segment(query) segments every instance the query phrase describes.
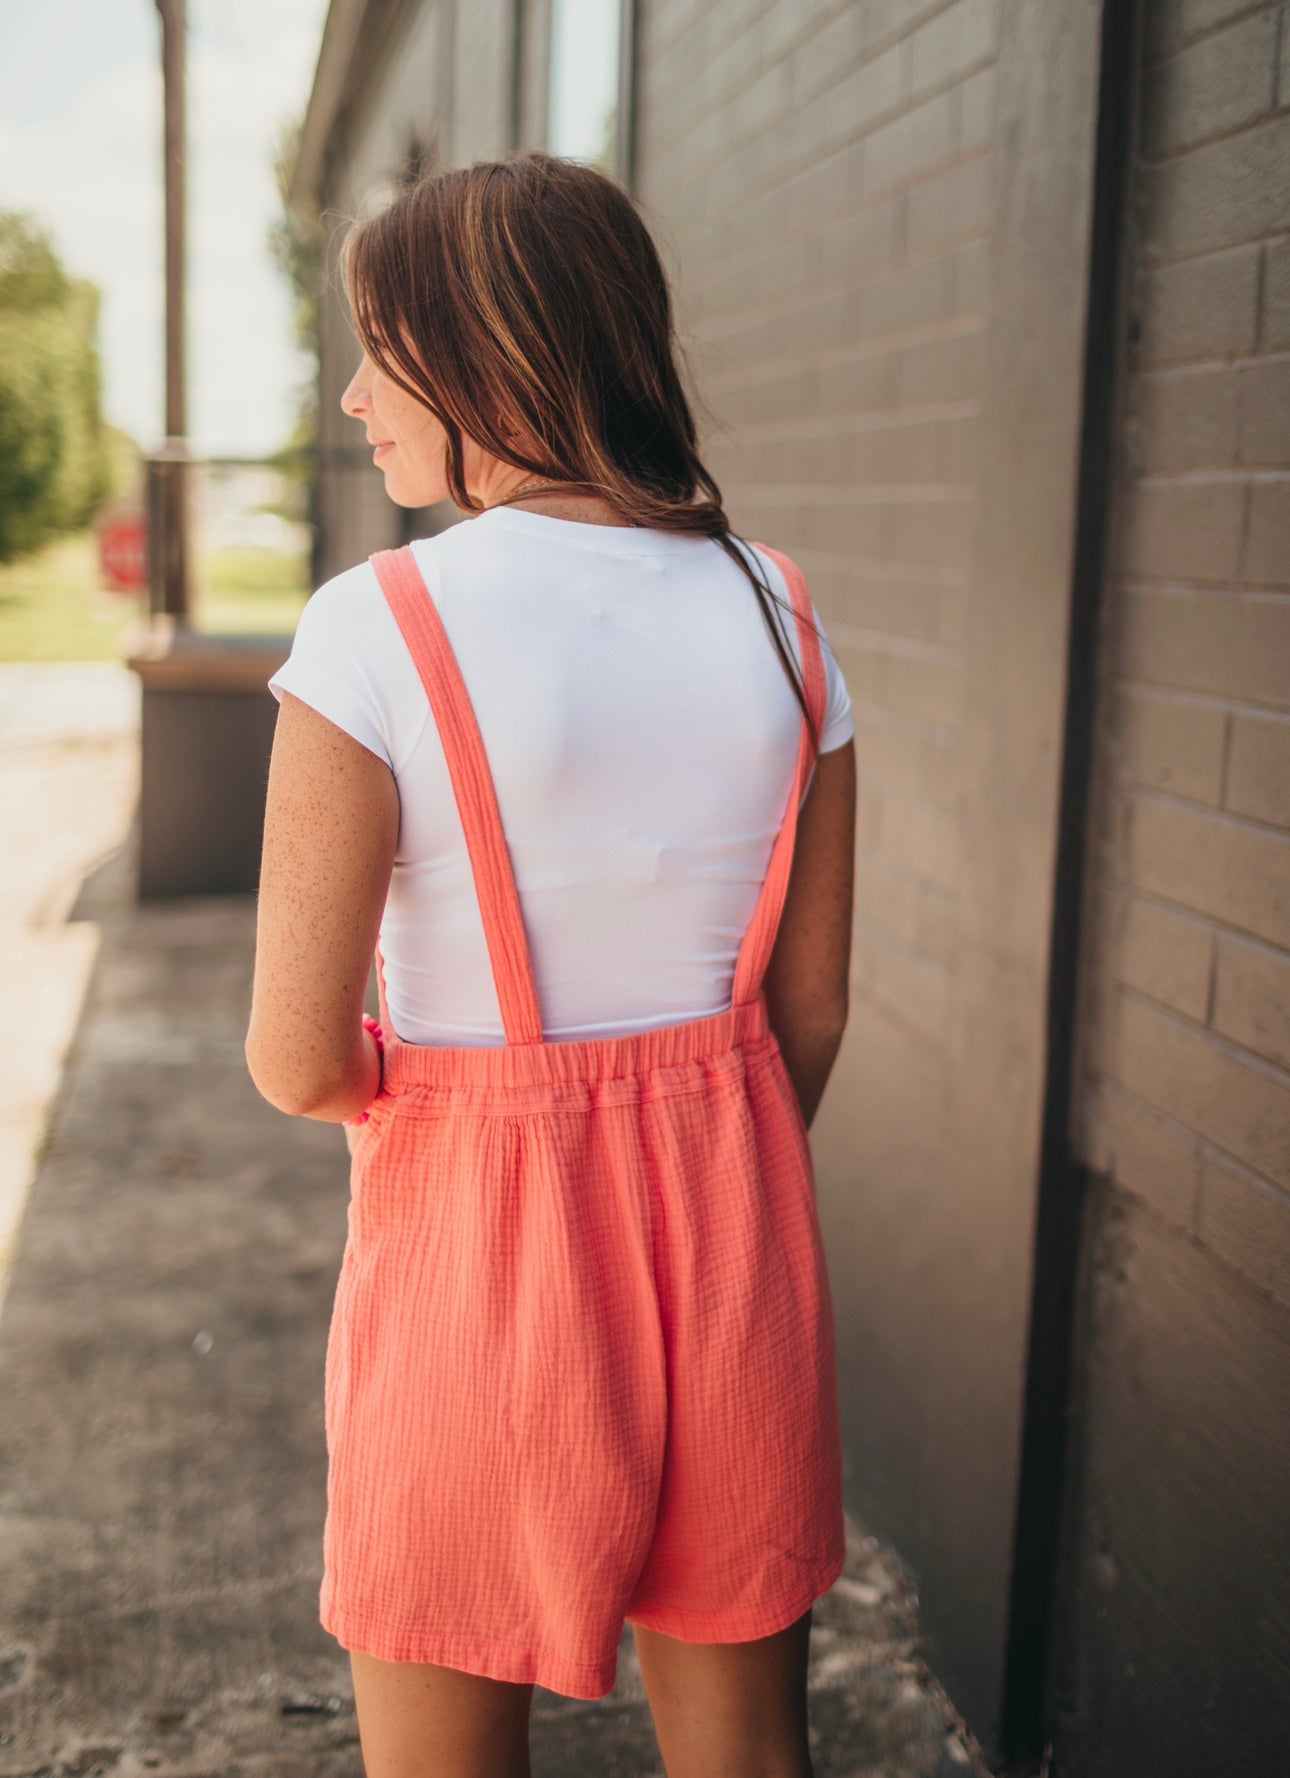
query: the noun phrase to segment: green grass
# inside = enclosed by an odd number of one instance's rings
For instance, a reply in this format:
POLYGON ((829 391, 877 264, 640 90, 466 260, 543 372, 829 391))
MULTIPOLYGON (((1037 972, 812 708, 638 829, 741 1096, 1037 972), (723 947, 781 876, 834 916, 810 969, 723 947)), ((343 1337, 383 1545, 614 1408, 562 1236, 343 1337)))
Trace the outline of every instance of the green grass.
POLYGON ((90 532, 56 541, 34 555, 0 567, 0 659, 11 661, 105 660, 121 658, 122 635, 137 611, 134 598, 108 594, 100 589, 96 543, 90 532))
POLYGON ((308 562, 303 554, 297 557, 263 550, 231 548, 209 553, 199 564, 197 606, 194 620, 198 628, 211 633, 242 632, 292 634, 306 598, 308 562))
MULTIPOLYGON (((101 588, 95 536, 89 532, 58 540, 36 555, 0 567, 0 661, 108 660, 121 658, 124 632, 142 609, 135 597, 108 593, 101 588)), ((251 549, 228 549, 199 556, 196 566, 197 595, 193 617, 197 628, 212 633, 292 633, 307 595, 306 559, 251 549)))

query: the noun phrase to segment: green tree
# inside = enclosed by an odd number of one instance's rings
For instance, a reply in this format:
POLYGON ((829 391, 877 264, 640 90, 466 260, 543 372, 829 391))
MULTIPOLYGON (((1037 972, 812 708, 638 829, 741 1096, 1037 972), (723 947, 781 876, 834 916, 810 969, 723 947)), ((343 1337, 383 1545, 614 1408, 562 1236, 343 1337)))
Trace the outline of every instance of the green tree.
POLYGON ((292 519, 307 519, 312 512, 315 475, 314 453, 317 440, 317 371, 321 298, 324 274, 325 232, 318 218, 302 216, 291 204, 290 192, 298 159, 304 117, 289 120, 280 130, 273 171, 281 203, 281 213, 268 232, 271 254, 288 282, 292 295, 292 330, 296 343, 309 357, 314 368, 297 392, 297 413, 291 436, 273 460, 281 470, 291 492, 282 513, 292 519))
POLYGON ((53 536, 89 525, 111 488, 111 464, 108 438, 101 411, 101 371, 97 343, 100 295, 94 284, 68 276, 46 232, 25 212, 0 211, 0 562, 37 550, 53 536))

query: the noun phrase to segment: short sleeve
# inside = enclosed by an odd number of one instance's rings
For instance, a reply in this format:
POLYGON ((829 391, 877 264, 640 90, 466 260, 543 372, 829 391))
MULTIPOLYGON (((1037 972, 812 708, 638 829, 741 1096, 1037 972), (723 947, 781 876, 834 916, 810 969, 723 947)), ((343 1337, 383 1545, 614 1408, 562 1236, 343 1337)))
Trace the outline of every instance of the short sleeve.
MULTIPOLYGON (((844 676, 826 636, 824 636, 822 646, 826 683, 826 702, 820 740, 820 752, 830 752, 842 746, 853 737, 855 730, 854 716, 844 676)), ((816 612, 816 627, 823 633, 823 623, 816 612)))
MULTIPOLYGON (((834 654, 821 618, 812 601, 810 607, 816 629, 821 638, 821 651, 825 670, 826 692, 824 716, 820 734, 820 752, 830 752, 842 746, 853 737, 855 730, 854 716, 844 676, 834 654)), ((772 585, 784 600, 790 600, 789 590, 779 564, 758 549, 762 563, 772 578, 772 585)), ((801 639, 798 625, 789 618, 786 625, 799 670, 801 666, 801 639)))
POLYGON ((397 630, 370 565, 364 563, 324 584, 310 597, 299 619, 289 659, 268 680, 268 687, 278 699, 288 691, 331 721, 397 772, 417 737, 405 733, 392 702, 400 688, 397 681, 407 673, 407 663, 400 663, 397 630), (403 664, 403 675, 390 670, 403 664))

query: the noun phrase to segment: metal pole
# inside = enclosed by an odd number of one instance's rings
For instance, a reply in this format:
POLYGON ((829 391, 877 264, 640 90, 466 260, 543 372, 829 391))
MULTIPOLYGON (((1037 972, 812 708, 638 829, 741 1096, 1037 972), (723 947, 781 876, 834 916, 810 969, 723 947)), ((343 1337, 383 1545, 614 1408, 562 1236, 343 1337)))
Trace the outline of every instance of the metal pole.
POLYGON ((183 624, 189 616, 188 454, 186 419, 185 335, 185 99, 184 86, 186 0, 156 0, 161 20, 164 94, 164 150, 166 325, 165 441, 158 470, 162 523, 160 539, 162 609, 183 624))
POLYGON ((638 8, 635 0, 619 0, 619 52, 615 175, 627 191, 634 193, 636 181, 636 97, 637 75, 637 22, 638 8))

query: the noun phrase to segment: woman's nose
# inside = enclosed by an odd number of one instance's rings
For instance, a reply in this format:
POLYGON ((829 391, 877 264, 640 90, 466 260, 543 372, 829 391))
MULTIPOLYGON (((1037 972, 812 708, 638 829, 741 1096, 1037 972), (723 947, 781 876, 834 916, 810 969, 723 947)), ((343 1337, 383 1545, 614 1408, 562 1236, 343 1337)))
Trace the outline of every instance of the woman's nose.
POLYGON ((359 418, 368 406, 368 392, 360 367, 341 396, 340 403, 343 412, 350 417, 359 418))

